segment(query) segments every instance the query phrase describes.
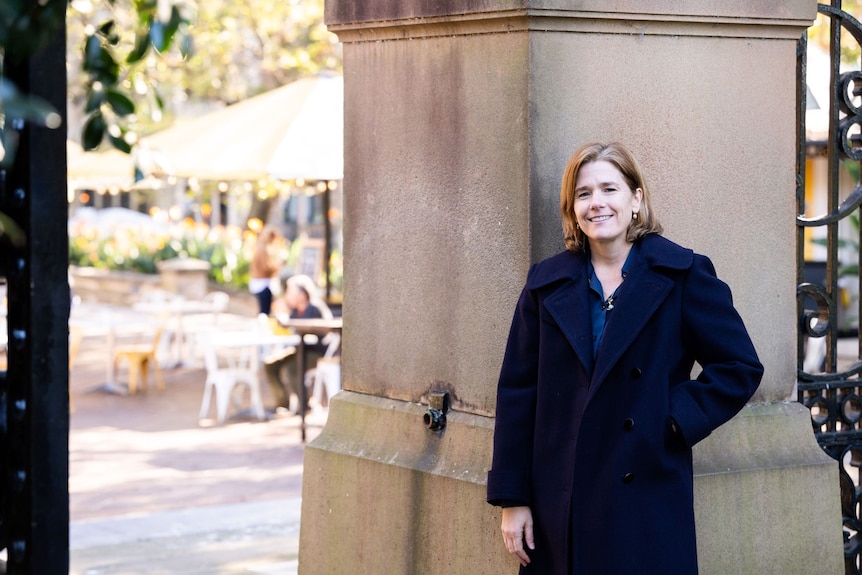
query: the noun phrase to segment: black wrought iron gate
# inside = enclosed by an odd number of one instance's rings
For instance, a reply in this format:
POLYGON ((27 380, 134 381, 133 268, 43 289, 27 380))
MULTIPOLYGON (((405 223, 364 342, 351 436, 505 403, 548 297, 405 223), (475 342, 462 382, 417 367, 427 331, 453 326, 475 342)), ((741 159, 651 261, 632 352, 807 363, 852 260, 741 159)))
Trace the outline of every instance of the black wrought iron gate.
POLYGON ((7 46, 3 59, 3 79, 11 80, 21 92, 46 99, 65 119, 60 129, 42 128, 5 117, 4 134, 18 136, 17 155, 10 168, 0 170, 0 211, 10 217, 24 233, 24 241, 12 242, 8 233, 0 234, 0 283, 5 283, 7 302, 7 369, 0 371, 0 549, 7 548, 7 573, 51 575, 69 572, 68 439, 68 314, 69 310, 65 120, 66 98, 65 36, 62 25, 47 48, 23 59, 7 46))
POLYGON ((813 428, 820 446, 839 462, 844 533, 845 574, 859 574, 862 533, 860 470, 862 463, 862 340, 859 336, 858 318, 862 317, 862 296, 851 306, 845 305, 860 291, 859 268, 860 227, 858 209, 862 201, 862 181, 859 176, 862 157, 862 75, 859 62, 842 64, 842 48, 858 50, 862 43, 862 24, 842 9, 841 0, 819 5, 818 12, 829 19, 829 63, 828 102, 813 101, 807 59, 807 36, 800 40, 798 58, 797 263, 797 308, 800 319, 800 334, 798 342, 798 400, 810 408, 813 428), (821 141, 807 137, 806 110, 817 107, 825 110, 828 103, 828 131, 821 141), (805 169, 816 161, 826 173, 825 184, 814 192, 805 169), (816 193, 825 194, 825 215, 805 216, 816 193), (811 250, 814 245, 825 252, 825 264, 820 270, 806 258, 806 249, 811 250))

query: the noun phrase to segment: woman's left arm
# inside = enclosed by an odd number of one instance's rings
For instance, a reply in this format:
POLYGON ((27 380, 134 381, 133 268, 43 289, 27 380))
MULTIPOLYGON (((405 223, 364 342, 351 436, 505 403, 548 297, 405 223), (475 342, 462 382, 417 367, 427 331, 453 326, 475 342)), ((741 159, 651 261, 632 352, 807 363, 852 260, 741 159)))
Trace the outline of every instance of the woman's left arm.
POLYGON ((764 371, 740 315, 734 307, 730 288, 717 277, 712 263, 706 256, 696 255, 685 281, 682 308, 682 340, 703 369, 696 379, 685 381, 675 386, 671 393, 671 420, 688 446, 693 446, 740 411, 759 386, 764 371))

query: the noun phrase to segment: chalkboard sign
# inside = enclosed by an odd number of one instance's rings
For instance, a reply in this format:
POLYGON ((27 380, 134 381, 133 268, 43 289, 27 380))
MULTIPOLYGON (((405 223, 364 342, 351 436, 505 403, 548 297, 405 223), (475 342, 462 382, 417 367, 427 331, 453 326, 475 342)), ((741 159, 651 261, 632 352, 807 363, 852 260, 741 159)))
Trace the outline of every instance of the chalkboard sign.
POLYGON ((323 271, 324 249, 324 244, 322 240, 309 239, 304 241, 300 253, 299 262, 297 268, 297 273, 309 276, 316 282, 323 271))

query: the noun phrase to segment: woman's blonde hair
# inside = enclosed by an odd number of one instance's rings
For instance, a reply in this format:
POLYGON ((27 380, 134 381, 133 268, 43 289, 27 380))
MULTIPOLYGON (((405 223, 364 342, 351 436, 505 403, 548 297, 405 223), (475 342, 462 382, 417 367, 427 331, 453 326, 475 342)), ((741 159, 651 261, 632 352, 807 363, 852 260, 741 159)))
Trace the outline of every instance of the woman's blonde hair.
POLYGON ((572 251, 584 250, 588 240, 577 224, 577 218, 574 210, 576 185, 578 173, 581 167, 592 162, 606 161, 614 165, 622 174, 633 193, 639 187, 642 191, 642 199, 637 219, 633 219, 627 231, 627 240, 633 242, 651 233, 662 233, 662 227, 653 213, 650 201, 650 196, 641 169, 631 152, 621 144, 616 142, 605 144, 592 141, 575 151, 568 161, 562 179, 560 198, 560 208, 563 231, 566 247, 572 251))

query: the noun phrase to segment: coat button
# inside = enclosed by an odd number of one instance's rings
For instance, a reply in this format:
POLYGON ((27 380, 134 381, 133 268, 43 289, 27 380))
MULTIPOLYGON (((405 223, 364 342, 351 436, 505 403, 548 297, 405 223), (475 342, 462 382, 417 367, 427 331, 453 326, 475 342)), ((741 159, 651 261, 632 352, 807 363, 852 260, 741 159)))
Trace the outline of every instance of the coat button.
POLYGON ((633 429, 634 425, 634 420, 630 418, 629 418, 624 421, 623 427, 624 426, 625 431, 630 431, 633 429))
POLYGON ((623 477, 623 482, 626 484, 631 484, 634 478, 634 474, 630 472, 626 473, 623 477))
POLYGON ((637 367, 636 367, 631 370, 631 376, 633 379, 637 379, 641 377, 642 373, 641 369, 637 367))

